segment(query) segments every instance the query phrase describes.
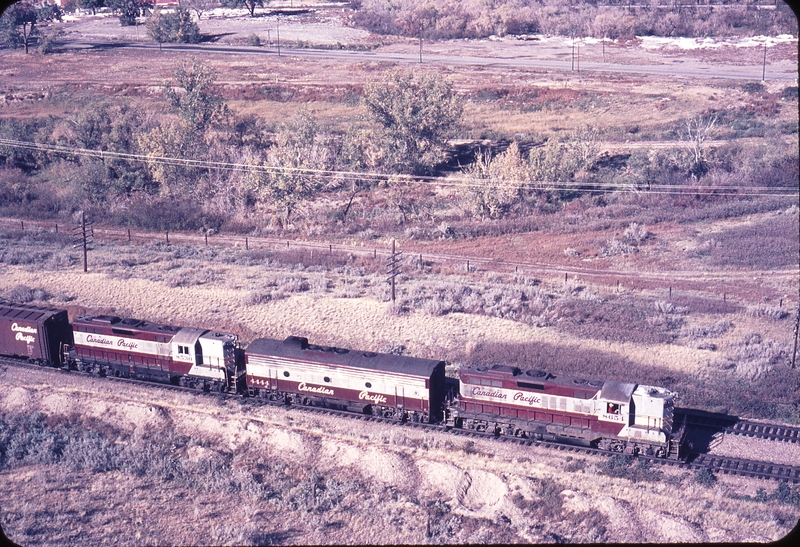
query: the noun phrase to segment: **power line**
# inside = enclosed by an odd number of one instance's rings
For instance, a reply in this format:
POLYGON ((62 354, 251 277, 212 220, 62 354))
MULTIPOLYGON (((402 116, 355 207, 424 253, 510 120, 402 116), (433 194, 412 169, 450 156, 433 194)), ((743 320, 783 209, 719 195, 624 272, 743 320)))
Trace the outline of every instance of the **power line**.
POLYGON ((694 187, 678 185, 658 185, 656 190, 636 188, 632 185, 598 182, 564 181, 529 181, 511 180, 495 181, 471 177, 452 177, 418 176, 294 167, 265 165, 192 159, 87 149, 0 138, 0 145, 48 152, 108 159, 120 159, 149 163, 220 170, 271 173, 284 173, 289 172, 331 178, 339 178, 353 182, 375 182, 389 180, 409 184, 435 184, 442 187, 492 188, 496 189, 565 190, 605 192, 630 192, 634 193, 715 196, 797 196, 797 193, 781 192, 777 188, 762 186, 745 188, 727 185, 694 187))

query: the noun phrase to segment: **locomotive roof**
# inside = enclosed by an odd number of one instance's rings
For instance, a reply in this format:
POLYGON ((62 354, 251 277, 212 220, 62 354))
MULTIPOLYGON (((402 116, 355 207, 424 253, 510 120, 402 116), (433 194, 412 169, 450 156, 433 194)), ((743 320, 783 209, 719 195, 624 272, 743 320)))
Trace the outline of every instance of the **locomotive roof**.
POLYGON ((624 403, 630 401, 631 396, 636 387, 636 384, 613 381, 606 381, 603 386, 600 396, 601 399, 611 401, 620 402, 624 403))
POLYGON ((534 369, 521 369, 515 366, 505 365, 469 365, 461 368, 462 373, 491 378, 512 378, 519 381, 533 381, 551 385, 570 387, 588 390, 598 390, 603 387, 606 382, 598 380, 561 376, 557 376, 545 371, 534 369))
POLYGON ((441 361, 435 360, 341 348, 321 346, 309 344, 307 338, 290 336, 284 341, 265 338, 256 339, 247 347, 246 354, 250 354, 280 357, 329 364, 335 366, 350 367, 405 374, 414 376, 430 378, 441 361))
POLYGON ((13 303, 9 302, 0 302, 0 318, 4 318, 14 320, 25 320, 40 323, 45 321, 49 318, 65 311, 60 309, 13 303))
POLYGON ((72 323, 92 324, 102 326, 110 326, 115 329, 133 330, 163 334, 169 336, 175 335, 182 327, 153 323, 147 321, 131 318, 121 318, 117 316, 105 315, 101 315, 95 316, 87 315, 76 318, 72 323))

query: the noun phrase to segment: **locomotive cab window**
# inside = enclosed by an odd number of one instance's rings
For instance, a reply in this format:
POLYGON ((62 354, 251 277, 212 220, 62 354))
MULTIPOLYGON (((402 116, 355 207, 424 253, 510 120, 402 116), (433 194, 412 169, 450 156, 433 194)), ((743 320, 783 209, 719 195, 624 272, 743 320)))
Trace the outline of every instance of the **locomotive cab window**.
POLYGON ((619 414, 620 412, 620 405, 616 403, 608 403, 607 406, 607 414, 619 414))

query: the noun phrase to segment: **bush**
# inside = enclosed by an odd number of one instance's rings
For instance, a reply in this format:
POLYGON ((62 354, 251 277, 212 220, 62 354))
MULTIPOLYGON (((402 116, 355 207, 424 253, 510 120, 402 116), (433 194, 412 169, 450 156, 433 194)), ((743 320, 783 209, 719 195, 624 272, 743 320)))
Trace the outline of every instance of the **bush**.
POLYGON ((260 38, 259 35, 253 33, 248 36, 248 45, 256 47, 263 45, 260 38))
POLYGON ((700 485, 708 487, 714 485, 717 481, 717 479, 713 472, 707 467, 699 467, 695 472, 693 476, 694 481, 700 485))

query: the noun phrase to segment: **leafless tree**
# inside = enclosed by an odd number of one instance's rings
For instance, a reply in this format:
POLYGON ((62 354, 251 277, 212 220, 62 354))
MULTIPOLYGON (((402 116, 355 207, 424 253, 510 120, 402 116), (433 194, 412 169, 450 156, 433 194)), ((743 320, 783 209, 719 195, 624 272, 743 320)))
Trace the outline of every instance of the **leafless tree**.
POLYGON ((685 124, 684 129, 680 136, 681 141, 689 150, 693 154, 694 165, 702 165, 705 161, 705 149, 704 144, 708 139, 717 120, 717 115, 710 117, 698 116, 687 120, 685 124))

